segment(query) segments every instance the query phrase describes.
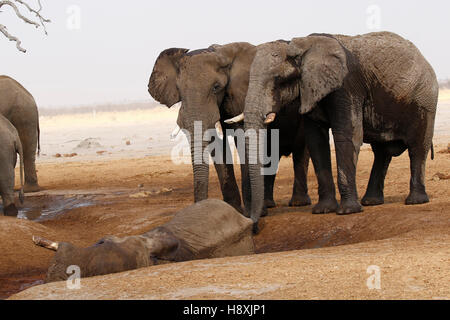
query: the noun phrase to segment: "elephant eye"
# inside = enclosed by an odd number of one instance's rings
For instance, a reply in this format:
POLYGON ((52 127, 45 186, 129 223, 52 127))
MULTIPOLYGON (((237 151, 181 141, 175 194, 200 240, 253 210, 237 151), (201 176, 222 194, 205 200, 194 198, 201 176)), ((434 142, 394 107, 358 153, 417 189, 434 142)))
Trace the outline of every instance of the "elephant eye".
POLYGON ((214 93, 218 93, 221 89, 221 85, 219 83, 215 83, 213 86, 212 90, 214 93))

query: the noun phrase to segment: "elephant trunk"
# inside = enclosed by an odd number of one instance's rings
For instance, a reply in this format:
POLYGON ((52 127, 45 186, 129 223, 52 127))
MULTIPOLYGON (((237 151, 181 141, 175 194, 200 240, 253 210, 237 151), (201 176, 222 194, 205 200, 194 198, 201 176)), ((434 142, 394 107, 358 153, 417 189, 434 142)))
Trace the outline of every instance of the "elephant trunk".
POLYGON ((204 129, 199 130, 192 127, 188 129, 191 136, 190 146, 191 150, 191 158, 193 170, 194 180, 194 201, 197 202, 204 200, 208 198, 209 170, 209 158, 204 159, 205 150, 208 145, 208 141, 203 141, 204 129))
MULTIPOLYGON (((192 160, 194 179, 194 201, 197 202, 204 200, 208 198, 208 194, 209 172, 209 164, 204 162, 202 163, 197 163, 197 156, 193 146, 191 145, 192 160)), ((204 142, 201 149, 201 153, 203 154, 203 150, 206 148, 207 142, 204 142)))
POLYGON ((259 141, 260 137, 261 139, 260 130, 265 128, 264 124, 265 112, 263 109, 264 102, 260 94, 257 94, 259 88, 253 88, 249 88, 249 92, 246 99, 245 114, 245 123, 246 141, 245 145, 246 149, 246 162, 248 166, 251 194, 251 204, 250 217, 253 221, 254 224, 253 229, 254 233, 259 233, 258 222, 264 210, 264 178, 262 172, 262 166, 261 159, 259 155, 260 151, 259 149, 263 141, 259 141))

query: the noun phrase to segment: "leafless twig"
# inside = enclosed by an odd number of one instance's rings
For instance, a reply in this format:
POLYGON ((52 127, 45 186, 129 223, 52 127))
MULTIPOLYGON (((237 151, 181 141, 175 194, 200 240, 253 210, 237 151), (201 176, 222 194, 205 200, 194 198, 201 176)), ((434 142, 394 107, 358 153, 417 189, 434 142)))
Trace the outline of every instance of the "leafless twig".
MULTIPOLYGON (((3 6, 12 8, 18 18, 25 22, 25 23, 33 25, 37 28, 42 27, 44 30, 44 32, 47 36, 47 31, 44 23, 50 23, 51 21, 43 17, 40 13, 42 9, 41 1, 37 0, 38 6, 39 4, 39 9, 33 9, 29 4, 22 0, 2 0, 0 3, 0 10, 3 6), (28 18, 21 13, 17 4, 21 5, 27 9, 31 14, 34 14, 39 21, 37 22, 28 18)), ((0 24, 0 32, 4 34, 6 38, 11 41, 15 41, 17 49, 22 52, 27 52, 21 45, 21 40, 14 36, 9 33, 6 26, 0 24)))

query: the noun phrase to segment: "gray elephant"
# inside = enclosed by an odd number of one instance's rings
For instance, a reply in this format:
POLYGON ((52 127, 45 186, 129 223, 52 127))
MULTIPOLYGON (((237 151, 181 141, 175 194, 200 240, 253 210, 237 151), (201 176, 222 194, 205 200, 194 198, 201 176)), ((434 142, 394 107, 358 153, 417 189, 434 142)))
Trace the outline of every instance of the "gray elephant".
POLYGON ((38 183, 35 164, 36 152, 40 150, 39 139, 40 134, 38 110, 34 98, 23 86, 13 79, 7 76, 0 76, 0 114, 7 118, 14 126, 17 130, 22 144, 24 157, 25 175, 25 181, 24 192, 35 192, 40 190, 38 183))
MULTIPOLYGON (((431 66, 412 43, 393 33, 380 32, 351 37, 340 35, 314 34, 307 37, 294 39, 289 43, 268 43, 259 48, 252 65, 244 115, 246 129, 263 129, 265 119, 273 119, 282 109, 285 103, 300 98, 298 112, 304 116, 306 140, 318 180, 319 203, 313 208, 313 213, 336 212, 340 214, 358 213, 363 210, 358 198, 355 177, 359 150, 363 142, 371 144, 375 158, 367 191, 362 200, 363 205, 376 205, 384 203, 384 181, 392 156, 398 156, 408 149, 411 169, 410 192, 405 204, 421 204, 429 201, 424 184, 426 158, 432 145, 438 93, 438 82, 431 66), (341 199, 340 205, 336 202, 335 189, 332 175, 329 139, 329 127, 333 134, 337 161, 338 183, 341 199)), ((250 167, 252 199, 252 219, 257 222, 261 213, 263 204, 263 186, 259 163, 250 167)), ((257 146, 247 144, 247 151, 253 152, 257 146)))
MULTIPOLYGON (((207 49, 192 51, 186 49, 174 48, 163 51, 159 56, 155 64, 149 83, 149 93, 158 101, 170 107, 178 102, 182 102, 177 121, 179 127, 188 131, 194 137, 194 122, 199 120, 202 124, 202 137, 205 131, 217 127, 225 129, 238 129, 243 127, 242 119, 239 115, 243 113, 248 86, 250 67, 256 52, 257 47, 247 43, 232 43, 224 46, 214 45, 207 49), (225 123, 224 119, 234 118, 225 123)), ((293 154, 295 176, 293 192, 290 205, 295 206, 309 205, 311 202, 308 194, 306 182, 309 158, 304 138, 303 123, 294 103, 285 108, 283 113, 268 129, 279 128, 284 143, 280 146, 280 156, 293 154)), ((239 210, 241 201, 232 164, 214 164, 219 178, 224 200, 239 210)), ((193 157, 194 185, 194 195, 195 201, 205 200, 208 196, 209 166, 205 163, 194 163, 193 157)), ((247 165, 241 165, 244 204, 248 212, 250 201, 250 185, 247 165)), ((265 181, 265 207, 274 207, 273 190, 275 175, 267 175, 265 181)), ((229 150, 227 139, 223 139, 224 149, 229 150)), ((208 143, 203 140, 202 154, 208 143)), ((194 155, 194 144, 191 139, 191 150, 194 155)))
POLYGON ((67 267, 74 265, 79 266, 81 273, 81 277, 87 277, 125 271, 164 263, 231 256, 254 254, 254 248, 252 236, 252 221, 244 217, 227 203, 216 199, 209 199, 197 203, 178 212, 171 221, 142 235, 120 238, 113 236, 104 238, 94 245, 84 249, 76 247, 68 243, 58 243, 45 240, 39 237, 33 237, 35 244, 57 251, 51 263, 47 273, 46 282, 65 280, 71 275, 67 274, 67 267))
POLYGON ((14 196, 15 174, 15 168, 17 161, 17 153, 20 157, 20 174, 21 180, 20 201, 23 202, 23 159, 22 146, 16 129, 6 118, 0 115, 0 193, 3 204, 3 213, 7 216, 17 216, 18 211, 15 205, 14 196))

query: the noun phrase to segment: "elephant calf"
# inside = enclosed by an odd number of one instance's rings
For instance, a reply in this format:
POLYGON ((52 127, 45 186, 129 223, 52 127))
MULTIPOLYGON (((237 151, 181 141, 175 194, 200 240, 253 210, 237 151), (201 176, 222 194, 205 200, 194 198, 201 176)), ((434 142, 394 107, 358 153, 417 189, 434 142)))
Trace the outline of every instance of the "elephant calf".
POLYGON ((252 235, 252 221, 244 217, 232 207, 221 200, 209 199, 197 203, 178 212, 171 221, 142 235, 120 238, 113 236, 107 237, 90 247, 82 249, 67 243, 58 243, 33 237, 34 242, 38 245, 57 251, 47 272, 46 282, 65 280, 70 276, 66 273, 68 266, 75 265, 79 267, 82 277, 87 277, 125 271, 159 264, 209 258, 254 254, 252 235))
POLYGON ((17 160, 17 152, 20 156, 20 168, 21 184, 20 199, 23 203, 23 188, 24 182, 23 155, 21 142, 16 129, 6 118, 0 115, 0 189, 0 193, 3 203, 3 213, 7 216, 17 216, 18 211, 14 203, 15 168, 17 160))

